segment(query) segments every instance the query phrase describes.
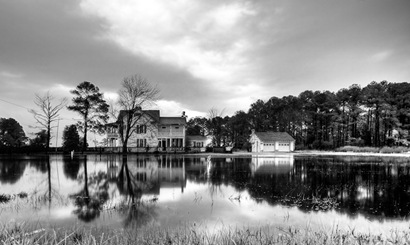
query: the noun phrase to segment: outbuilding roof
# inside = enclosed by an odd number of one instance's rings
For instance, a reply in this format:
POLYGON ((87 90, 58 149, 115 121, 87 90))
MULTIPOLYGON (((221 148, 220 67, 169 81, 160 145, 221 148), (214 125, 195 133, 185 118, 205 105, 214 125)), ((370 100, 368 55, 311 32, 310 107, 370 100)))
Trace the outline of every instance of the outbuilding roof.
POLYGON ((295 139, 287 133, 285 132, 274 132, 270 131, 268 132, 256 132, 254 133, 262 142, 267 143, 271 143, 279 141, 287 141, 287 142, 291 141, 295 141, 295 139))

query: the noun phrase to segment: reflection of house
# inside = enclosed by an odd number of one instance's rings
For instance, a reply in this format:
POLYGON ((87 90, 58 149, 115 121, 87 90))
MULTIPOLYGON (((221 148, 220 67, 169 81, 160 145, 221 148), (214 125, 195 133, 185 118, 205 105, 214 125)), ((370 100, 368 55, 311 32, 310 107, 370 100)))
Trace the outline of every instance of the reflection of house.
POLYGON ((253 131, 250 138, 250 142, 252 145, 252 152, 273 152, 277 151, 282 152, 289 152, 294 151, 295 141, 288 133, 284 132, 257 132, 253 131))
MULTIPOLYGON (((128 161, 127 166, 129 173, 124 175, 130 177, 130 180, 135 190, 140 190, 144 194, 159 194, 158 171, 158 163, 154 157, 145 157, 143 158, 138 158, 128 161)), ((119 173, 121 170, 119 168, 119 173)))
POLYGON ((290 173, 293 169, 294 159, 291 155, 287 157, 273 157, 275 158, 260 157, 252 158, 251 170, 253 176, 256 175, 286 174, 290 173))
POLYGON ((179 117, 160 117, 160 110, 143 110, 139 109, 134 112, 122 110, 119 114, 117 121, 113 123, 106 124, 106 128, 108 143, 108 148, 113 147, 118 149, 122 144, 120 137, 120 133, 126 130, 126 120, 130 117, 132 117, 134 130, 128 141, 128 151, 153 151, 157 150, 162 151, 178 151, 185 146, 185 136, 186 118, 184 114, 179 117))
POLYGON ((163 188, 176 187, 181 188, 181 193, 186 186, 185 169, 185 165, 184 158, 177 158, 166 155, 162 155, 157 158, 153 156, 149 157, 139 157, 127 162, 127 168, 133 185, 141 190, 143 194, 154 194, 156 195, 160 194, 160 189, 163 188))
POLYGON ((160 188, 167 188, 180 187, 182 193, 186 187, 185 168, 185 163, 184 158, 174 158, 167 156, 161 155, 158 160, 159 176, 160 188))

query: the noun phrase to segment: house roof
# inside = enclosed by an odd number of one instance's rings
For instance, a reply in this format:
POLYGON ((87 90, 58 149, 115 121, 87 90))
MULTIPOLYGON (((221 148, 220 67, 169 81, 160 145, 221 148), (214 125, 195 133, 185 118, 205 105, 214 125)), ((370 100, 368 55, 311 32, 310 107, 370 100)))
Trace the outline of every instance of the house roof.
POLYGON ((116 122, 113 122, 105 124, 105 126, 110 127, 117 127, 118 125, 118 123, 116 122))
POLYGON ((287 133, 285 132, 273 132, 269 131, 271 132, 256 132, 254 133, 261 141, 266 143, 269 142, 286 141, 295 141, 295 139, 287 133))
MULTIPOLYGON (((148 115, 156 121, 159 121, 160 115, 160 111, 158 110, 141 110, 141 112, 148 115)), ((125 116, 126 116, 129 111, 130 110, 121 110, 118 116, 118 117, 117 121, 124 117, 125 116)))
POLYGON ((158 122, 159 120, 160 122, 160 111, 158 110, 143 110, 143 112, 147 114, 153 118, 154 120, 158 122))
POLYGON ((159 123, 163 125, 185 125, 186 123, 186 118, 184 117, 160 117, 159 119, 159 123))
POLYGON ((198 135, 187 135, 186 138, 189 141, 193 141, 195 140, 200 141, 204 141, 208 139, 206 136, 198 135))

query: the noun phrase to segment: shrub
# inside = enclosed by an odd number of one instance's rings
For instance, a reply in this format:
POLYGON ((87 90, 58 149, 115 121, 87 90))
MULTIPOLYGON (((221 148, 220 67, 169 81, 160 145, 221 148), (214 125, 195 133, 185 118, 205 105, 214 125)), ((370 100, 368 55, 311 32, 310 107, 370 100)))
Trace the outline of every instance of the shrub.
POLYGON ((327 141, 315 140, 312 144, 312 145, 314 149, 327 150, 333 149, 333 142, 331 141, 327 141))
POLYGON ((336 151, 339 152, 366 152, 377 153, 379 152, 379 148, 373 147, 364 147, 352 146, 348 145, 350 146, 345 146, 337 148, 336 151))
POLYGON ((405 147, 383 147, 380 151, 380 153, 399 153, 408 152, 409 150, 409 148, 405 147))

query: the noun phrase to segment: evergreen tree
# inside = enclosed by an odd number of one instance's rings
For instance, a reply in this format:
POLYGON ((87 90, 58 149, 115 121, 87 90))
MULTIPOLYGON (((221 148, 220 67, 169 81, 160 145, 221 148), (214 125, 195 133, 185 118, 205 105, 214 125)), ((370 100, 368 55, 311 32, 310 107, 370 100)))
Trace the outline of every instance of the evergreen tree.
POLYGON ((103 98, 103 93, 100 93, 99 88, 93 84, 86 81, 79 84, 76 89, 71 91, 71 93, 76 96, 72 99, 73 105, 67 107, 68 109, 79 113, 83 117, 82 121, 78 121, 78 128, 82 130, 84 134, 83 141, 82 150, 85 150, 87 147, 87 132, 90 131, 99 133, 103 132, 104 125, 107 121, 108 117, 108 110, 109 106, 103 98))
POLYGON ((70 126, 66 126, 63 132, 63 142, 62 147, 63 145, 64 150, 68 151, 77 150, 81 148, 80 138, 76 125, 68 125, 70 126))

